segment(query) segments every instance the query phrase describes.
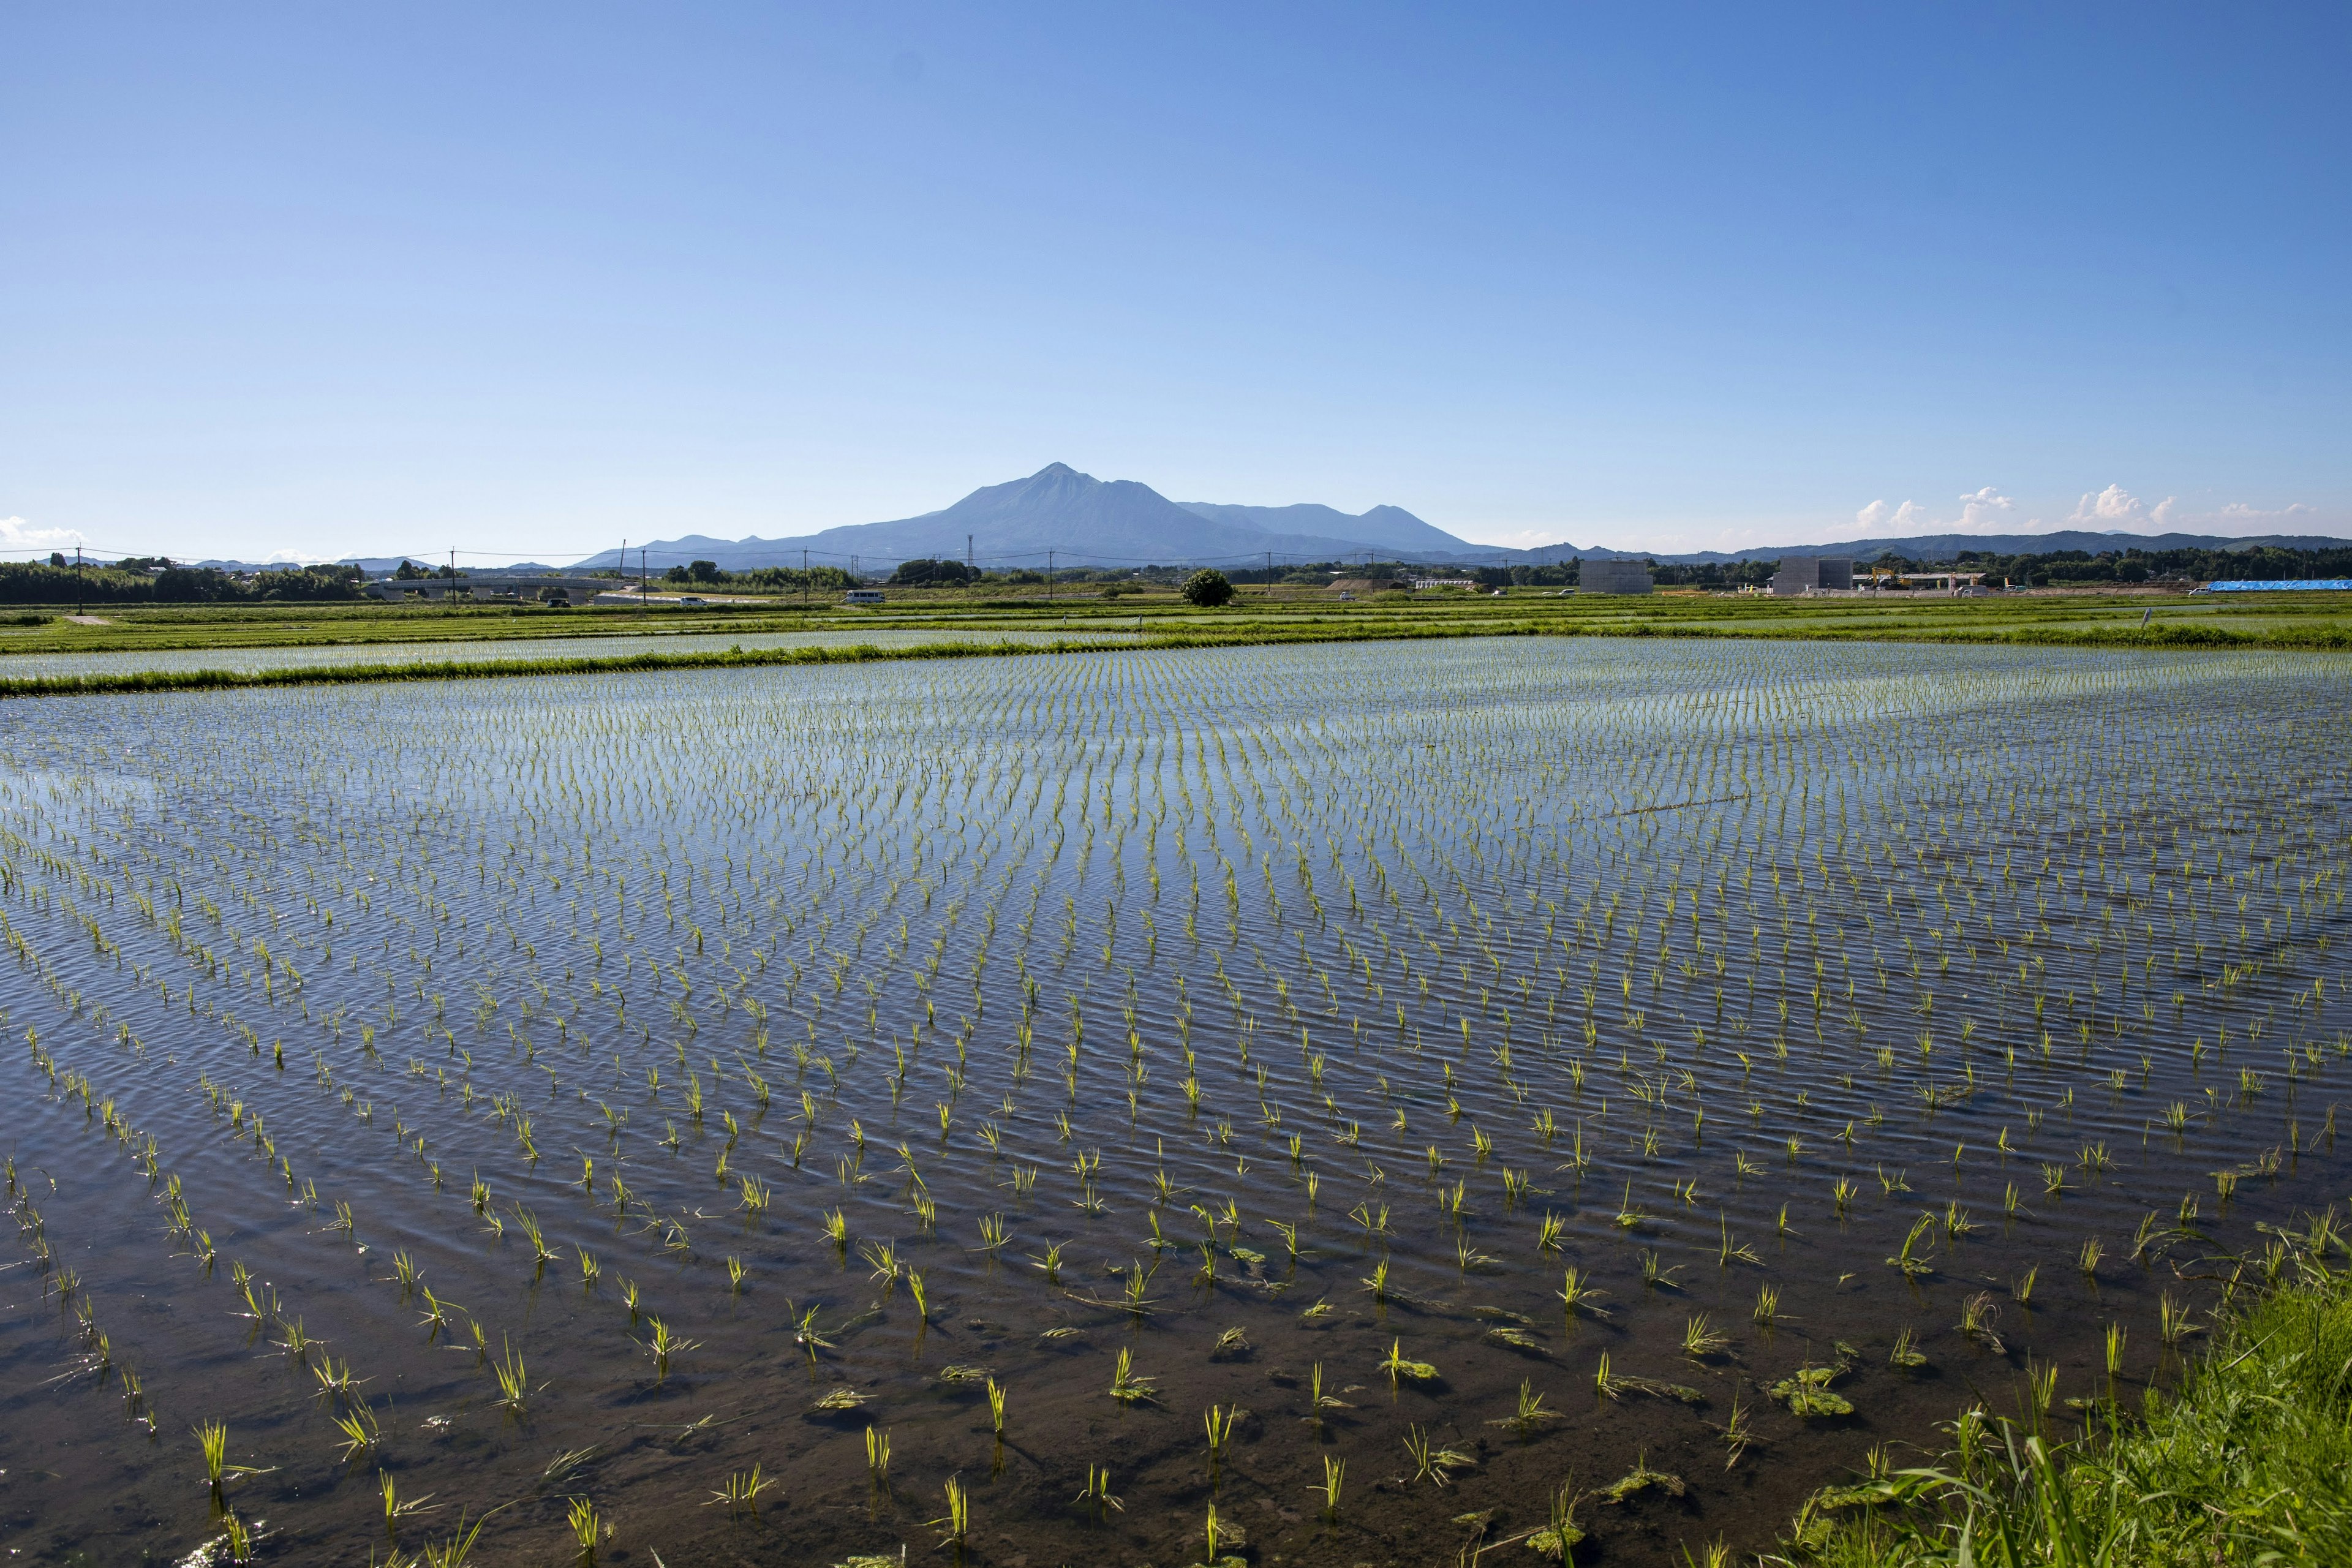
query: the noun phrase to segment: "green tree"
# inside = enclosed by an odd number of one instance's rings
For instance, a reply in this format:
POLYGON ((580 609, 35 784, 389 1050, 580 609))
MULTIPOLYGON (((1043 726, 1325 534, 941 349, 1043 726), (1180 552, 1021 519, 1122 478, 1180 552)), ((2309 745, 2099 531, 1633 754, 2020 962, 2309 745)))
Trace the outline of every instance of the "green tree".
POLYGON ((1229 603, 1234 595, 1234 589, 1229 579, 1223 573, 1211 569, 1202 569, 1194 573, 1185 580, 1181 590, 1182 596, 1192 605, 1202 607, 1218 607, 1229 603))

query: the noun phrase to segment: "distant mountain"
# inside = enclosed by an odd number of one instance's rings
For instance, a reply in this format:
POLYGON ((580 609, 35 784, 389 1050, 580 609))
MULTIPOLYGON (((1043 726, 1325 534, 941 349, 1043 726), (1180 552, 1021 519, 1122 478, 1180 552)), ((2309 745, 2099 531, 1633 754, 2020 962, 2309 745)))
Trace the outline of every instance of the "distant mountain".
MULTIPOLYGON (((1899 556, 1916 561, 1948 560, 1962 550, 2004 553, 2199 548, 2235 550, 2265 544, 2304 550, 2343 546, 2343 540, 2283 535, 2240 538, 2178 533, 2149 536, 2072 531, 2038 534, 1946 534, 1676 553, 1557 544, 1524 549, 1475 546, 1394 505, 1351 515, 1322 504, 1265 506, 1172 501, 1141 482, 1101 480, 1055 462, 1027 478, 977 489, 949 508, 908 519, 832 528, 806 536, 725 540, 694 534, 649 543, 643 558, 655 567, 707 559, 730 571, 808 563, 885 573, 905 559, 971 557, 983 567, 1106 566, 1288 563, 1379 559, 1446 566, 1543 564, 1580 559, 1647 559, 1678 564, 1777 560, 1791 555, 1899 556)), ((575 563, 573 571, 621 566, 620 552, 604 551, 575 563)), ((634 569, 641 558, 632 546, 625 564, 634 569)))
MULTIPOLYGON (((892 521, 839 526, 809 536, 724 541, 696 535, 648 544, 655 563, 705 558, 730 571, 766 565, 799 565, 804 550, 812 563, 885 570, 906 559, 973 557, 983 566, 1045 567, 1049 556, 1064 566, 1166 564, 1340 560, 1348 557, 1477 555, 1477 549, 1396 507, 1379 507, 1357 517, 1318 505, 1267 508, 1173 502, 1138 481, 1104 481, 1055 462, 1027 478, 981 489, 943 510, 892 521)), ((619 565, 619 552, 608 550, 577 563, 577 570, 619 565)))
POLYGON ((1414 560, 1432 554, 1448 555, 1479 549, 1398 507, 1383 505, 1352 516, 1324 505, 1308 503, 1279 507, 1233 505, 1202 502, 1178 502, 1183 510, 1221 524, 1279 534, 1343 538, 1359 542, 1359 545, 1414 560))

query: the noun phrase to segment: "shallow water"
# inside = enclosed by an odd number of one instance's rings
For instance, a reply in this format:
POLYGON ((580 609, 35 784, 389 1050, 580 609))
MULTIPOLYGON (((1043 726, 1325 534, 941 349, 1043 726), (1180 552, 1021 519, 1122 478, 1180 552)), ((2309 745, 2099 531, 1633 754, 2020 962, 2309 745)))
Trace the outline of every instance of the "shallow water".
POLYGON ((485 1560, 574 1562, 566 1502, 585 1498, 609 1528, 598 1561, 835 1563, 857 1551, 931 1555, 949 1479, 970 1488, 972 1563, 1194 1563, 1212 1500, 1261 1563, 1430 1563, 1538 1524, 1551 1486, 1603 1487, 1643 1460, 1683 1483, 1580 1507, 1580 1563, 1662 1563, 1717 1537, 1751 1550, 1879 1443, 1924 1445, 1969 1399, 2011 1411, 2029 1363, 2057 1366, 2059 1400, 2104 1394, 2103 1334, 2124 1324, 2123 1396, 2173 1373, 2158 1302, 2210 1303, 2218 1257, 2342 1191, 2332 1103, 2345 1068, 2346 659, 1509 639, 23 701, 0 706, 0 861, 16 1246, 0 1277, 0 1544, 35 1560, 181 1558, 217 1533, 221 1503, 262 1532, 264 1560, 363 1563, 387 1548, 380 1475, 429 1510, 394 1521, 410 1550, 486 1511, 485 1560), (1768 1389, 1801 1366, 1834 1366, 1852 1415, 1800 1421, 1768 1389), (218 1419, 245 1477, 211 1494, 192 1426, 218 1419), (1441 1489, 1407 1458, 1414 1436, 1475 1459, 1441 1489), (772 1479, 756 1517, 708 1500, 753 1464, 772 1479), (382 1440, 346 1464, 332 1418, 366 1409, 382 1440), (1211 1405, 1248 1411, 1213 1464, 1202 1426, 1211 1405), (1318 1513, 1325 1458, 1347 1464, 1337 1523, 1318 1513), (1155 1397, 1108 1396, 1122 1348, 1155 1397), (1605 1293, 1571 1316, 1559 1296, 1569 1267, 1605 1293), (1727 1339, 1704 1359, 1682 1353, 1693 1313, 1727 1339), (868 1476, 866 1428, 890 1435, 887 1485, 868 1476), (1073 1502, 1098 1464, 1120 1510, 1073 1502), (1553 1418, 1507 1426, 1524 1379, 1553 1418), (1984 1294, 2000 1345, 1956 1327, 1984 1294), (1735 1405, 1759 1440, 1726 1468, 1735 1405), (1907 1328, 1927 1364, 1888 1363, 1907 1328))
POLYGON ((255 671, 353 665, 625 658, 646 652, 677 654, 795 647, 900 647, 944 643, 1047 643, 1064 637, 1118 638, 1122 629, 1095 626, 1060 629, 966 629, 951 626, 908 629, 886 627, 780 633, 692 633, 664 630, 600 636, 404 643, 366 642, 329 645, 68 653, 23 653, 0 657, 0 679, 196 670, 255 671))

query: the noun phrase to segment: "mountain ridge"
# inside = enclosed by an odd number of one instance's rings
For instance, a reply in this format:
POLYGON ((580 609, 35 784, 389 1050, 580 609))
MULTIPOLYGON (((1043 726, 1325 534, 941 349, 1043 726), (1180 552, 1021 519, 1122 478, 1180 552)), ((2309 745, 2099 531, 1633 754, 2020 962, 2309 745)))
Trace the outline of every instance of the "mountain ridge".
MULTIPOLYGON (((1525 548, 1479 546, 1436 527, 1401 507, 1381 504, 1357 515, 1316 503, 1267 506, 1171 500, 1139 480, 1103 480, 1055 461, 1030 476, 976 489, 947 508, 903 519, 832 527, 808 535, 724 540, 697 533, 629 548, 627 565, 644 558, 656 567, 706 559, 729 571, 812 563, 885 572, 904 559, 971 557, 984 567, 1284 564, 1374 559, 1450 566, 1547 564, 1575 559, 1652 561, 1663 564, 1707 564, 1810 555, 1948 560, 1962 550, 2005 554, 2172 549, 2245 550, 2266 544, 2298 551, 2344 547, 2351 542, 2322 536, 2278 534, 2242 537, 2172 532, 2154 536, 2072 530, 2039 534, 1934 534, 1678 553, 1561 543, 1525 548)), ((573 572, 621 567, 623 552, 608 549, 572 563, 573 572)))

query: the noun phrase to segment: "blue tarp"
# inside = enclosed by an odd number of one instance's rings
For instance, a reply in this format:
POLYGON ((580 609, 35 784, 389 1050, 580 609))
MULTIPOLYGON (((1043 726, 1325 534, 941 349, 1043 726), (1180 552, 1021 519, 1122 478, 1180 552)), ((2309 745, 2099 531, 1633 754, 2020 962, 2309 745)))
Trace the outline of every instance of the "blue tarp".
POLYGON ((2289 591, 2352 591, 2352 578, 2269 581, 2235 581, 2215 582, 2208 584, 2209 591, 2222 592, 2289 591))

